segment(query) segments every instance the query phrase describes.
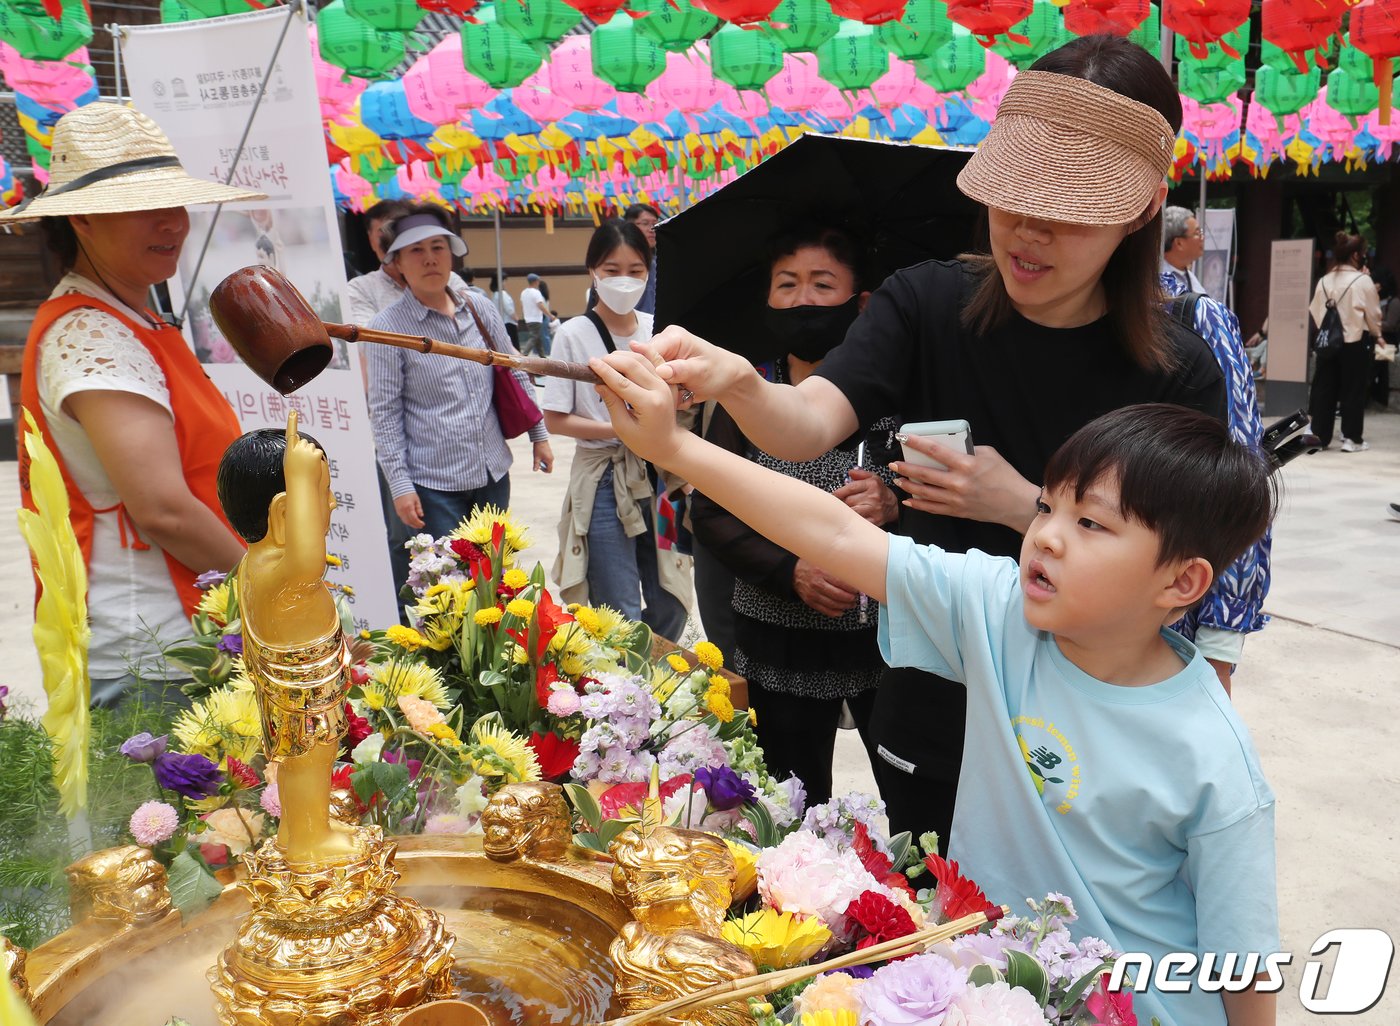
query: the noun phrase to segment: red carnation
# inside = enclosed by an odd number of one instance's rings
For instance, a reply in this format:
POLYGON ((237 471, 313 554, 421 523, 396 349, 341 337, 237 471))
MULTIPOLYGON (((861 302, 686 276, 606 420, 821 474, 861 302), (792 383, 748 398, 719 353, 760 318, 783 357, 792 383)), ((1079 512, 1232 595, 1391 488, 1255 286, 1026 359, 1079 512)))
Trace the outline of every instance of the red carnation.
POLYGON ((529 745, 534 751, 540 765, 542 777, 549 782, 561 779, 569 773, 579 753, 580 748, 578 740, 563 738, 551 732, 543 734, 532 732, 529 739, 529 745))
POLYGON ((246 764, 234 757, 228 756, 226 767, 226 776, 235 787, 241 789, 256 787, 260 784, 261 780, 256 771, 246 764))
POLYGON ((924 863, 938 882, 937 895, 943 920, 949 922, 979 912, 999 912, 999 906, 993 905, 977 884, 961 875, 957 862, 945 860, 935 852, 925 856, 924 863))
MULTIPOLYGON (((639 811, 648 794, 649 784, 645 782, 618 783, 610 787, 597 798, 604 820, 621 818, 624 809, 630 808, 634 813, 639 811)), ((691 774, 680 774, 660 784, 659 795, 663 802, 673 794, 691 783, 691 774)))
POLYGON ((348 701, 344 707, 347 725, 343 743, 346 751, 351 751, 373 732, 368 720, 356 714, 348 701))
POLYGON ((867 934, 858 941, 857 948, 861 949, 914 933, 917 928, 909 912, 904 908, 878 892, 867 890, 847 906, 845 915, 858 924, 867 934))
POLYGON ((891 888, 902 892, 912 899, 916 894, 903 872, 895 870, 891 859, 876 848, 870 838, 868 829, 863 822, 856 821, 854 835, 854 848, 866 870, 879 882, 891 888))

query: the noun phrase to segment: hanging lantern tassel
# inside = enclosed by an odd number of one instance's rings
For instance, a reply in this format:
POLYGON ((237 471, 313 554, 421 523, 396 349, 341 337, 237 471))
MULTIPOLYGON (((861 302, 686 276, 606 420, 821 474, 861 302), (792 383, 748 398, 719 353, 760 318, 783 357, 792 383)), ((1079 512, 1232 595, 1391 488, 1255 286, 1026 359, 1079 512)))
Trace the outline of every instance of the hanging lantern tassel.
POLYGON ((546 235, 554 235, 554 209, 552 203, 546 203, 544 207, 544 218, 546 235))
POLYGON ((1378 117, 1379 124, 1383 126, 1389 126, 1391 122, 1393 83, 1393 57, 1375 57, 1373 61, 1373 80, 1379 92, 1378 117))

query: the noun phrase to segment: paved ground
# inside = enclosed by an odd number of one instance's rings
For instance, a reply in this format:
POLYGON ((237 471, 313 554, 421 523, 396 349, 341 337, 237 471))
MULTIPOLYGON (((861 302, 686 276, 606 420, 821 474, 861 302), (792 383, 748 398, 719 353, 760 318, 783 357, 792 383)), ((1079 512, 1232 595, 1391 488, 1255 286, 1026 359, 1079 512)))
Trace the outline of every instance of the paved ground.
MULTIPOLYGON (((1235 677, 1235 697, 1252 731, 1278 799, 1278 882, 1284 944, 1295 955, 1280 1002, 1282 1026, 1299 1026, 1326 1021, 1302 1009, 1297 992, 1310 947, 1326 931, 1341 927, 1375 927, 1400 937, 1400 897, 1395 809, 1400 806, 1400 655, 1400 521, 1386 519, 1385 503, 1400 500, 1400 415, 1372 415, 1368 423, 1369 453, 1343 454, 1335 450, 1296 460, 1285 472, 1283 505, 1274 536, 1274 588, 1267 604, 1274 623, 1246 645, 1246 661, 1235 677)), ((38 669, 29 638, 31 591, 23 545, 16 528, 17 484, 12 470, 0 469, 0 681, 24 702, 38 700, 38 669)), ((513 477, 516 513, 535 528, 535 556, 549 568, 556 548, 554 530, 573 445, 558 441, 559 468, 553 477, 519 471, 513 477)), ((873 789, 865 756, 849 732, 839 745, 837 788, 873 789)), ((1345 1021, 1380 1025, 1400 1022, 1400 985, 1397 981, 1374 1009, 1345 1021)), ((515 466, 529 465, 522 446, 515 466)))

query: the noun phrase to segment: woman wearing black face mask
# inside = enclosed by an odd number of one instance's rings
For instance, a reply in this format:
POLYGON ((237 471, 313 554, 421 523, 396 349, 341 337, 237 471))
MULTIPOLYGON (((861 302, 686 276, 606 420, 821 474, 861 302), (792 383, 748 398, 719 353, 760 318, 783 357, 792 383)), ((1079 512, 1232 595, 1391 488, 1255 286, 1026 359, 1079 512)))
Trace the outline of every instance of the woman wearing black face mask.
MULTIPOLYGON (((876 643, 877 606, 853 589, 763 538, 703 496, 692 495, 692 523, 697 539, 736 575, 733 602, 736 638, 735 669, 749 680, 749 701, 757 716, 757 730, 771 773, 796 775, 805 783, 809 807, 831 799, 834 738, 844 701, 864 739, 882 666, 876 643)), ((805 379, 843 338, 870 293, 861 290, 859 247, 846 232, 815 226, 782 239, 773 249, 765 324, 788 354, 773 363, 773 379, 795 384, 805 379)), ((893 523, 898 514, 885 459, 868 456, 858 465, 863 450, 884 451, 896 424, 890 419, 810 461, 780 461, 752 446, 722 407, 715 410, 706 438, 762 464, 833 492, 875 524, 893 523)))

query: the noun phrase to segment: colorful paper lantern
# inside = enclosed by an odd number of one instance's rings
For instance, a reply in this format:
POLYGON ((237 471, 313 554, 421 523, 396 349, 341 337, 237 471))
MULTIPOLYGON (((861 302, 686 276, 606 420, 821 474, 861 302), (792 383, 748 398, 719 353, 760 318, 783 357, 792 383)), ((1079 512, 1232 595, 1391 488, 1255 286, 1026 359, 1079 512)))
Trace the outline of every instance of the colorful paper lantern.
POLYGON ((870 85, 869 89, 877 107, 883 112, 890 112, 909 102, 920 84, 916 70, 910 62, 896 59, 890 62, 889 70, 870 85))
POLYGON ((1332 109, 1349 118, 1354 118, 1368 114, 1379 106, 1380 91, 1369 77, 1356 77, 1344 69, 1338 68, 1328 73, 1326 85, 1326 102, 1332 109))
POLYGON ((1181 64, 1189 63, 1200 69, 1244 68, 1244 54, 1248 50, 1250 38, 1250 27, 1247 22, 1236 27, 1212 43, 1198 44, 1179 36, 1175 41, 1175 55, 1181 64))
POLYGON ((495 7, 482 12, 476 23, 464 22, 459 33, 465 67, 473 75, 494 88, 503 89, 518 85, 541 65, 542 57, 538 50, 524 42, 514 33, 497 23, 495 7))
POLYGON ((362 21, 381 32, 408 32, 414 30, 426 15, 426 10, 419 6, 415 0, 342 0, 349 15, 362 21))
POLYGON ((1316 51, 1328 49, 1334 36, 1340 31, 1341 20, 1349 5, 1348 0, 1268 0, 1262 5, 1261 36, 1288 54, 1299 72, 1307 71, 1310 55, 1323 67, 1327 62, 1316 51))
POLYGON ((847 20, 843 23, 836 36, 816 50, 821 76, 839 89, 849 92, 868 88, 889 70, 890 54, 880 45, 873 26, 847 20))
POLYGON ((350 75, 373 80, 384 78, 405 59, 405 45, 402 35, 377 31, 366 23, 349 15, 343 5, 343 0, 333 0, 317 14, 317 36, 320 55, 327 62, 343 69, 350 75))
POLYGON ((696 6, 733 25, 741 26, 771 20, 771 16, 777 5, 777 0, 696 0, 696 6))
POLYGON ((196 20, 202 20, 205 16, 186 4, 181 0, 161 0, 160 7, 161 22, 165 24, 175 24, 184 23, 196 20))
POLYGON ((1146 20, 1153 9, 1150 0, 1068 0, 1063 9, 1064 26, 1071 33, 1080 36, 1103 33, 1129 37, 1146 20))
POLYGON ((1394 60, 1400 56, 1400 7, 1387 0, 1365 0, 1351 11, 1349 23, 1349 36, 1351 44, 1373 58, 1373 81, 1378 86, 1379 100, 1379 125, 1389 127, 1391 118, 1392 87, 1394 60))
MULTIPOLYGON (((1217 42, 1247 21, 1250 14, 1250 0, 1161 0, 1161 19, 1163 24, 1185 40, 1195 56, 1202 57, 1208 44, 1217 42)), ((1238 52, 1231 56, 1240 57, 1238 52)))
POLYGON ((545 124, 556 121, 570 113, 572 107, 554 92, 549 77, 550 70, 548 64, 542 64, 539 68, 511 91, 511 100, 521 110, 536 121, 545 124))
POLYGON ((874 26, 900 18, 905 11, 907 0, 829 0, 833 12, 843 18, 874 26))
POLYGON ((0 42, 0 73, 13 91, 45 107, 63 112, 70 111, 80 105, 80 98, 95 88, 86 47, 75 50, 65 61, 41 61, 24 59, 8 44, 0 42))
POLYGON ((1033 0, 947 0, 948 16, 954 22, 966 28, 985 46, 989 46, 998 36, 1006 33, 1012 26, 1031 15, 1034 5, 1033 0))
POLYGON ((1220 68, 1207 66, 1190 61, 1182 61, 1178 67, 1178 88, 1181 94, 1204 104, 1219 103, 1245 87, 1246 77, 1242 62, 1238 66, 1232 65, 1220 68))
POLYGON ((499 0, 494 6, 497 23, 526 43, 535 46, 544 55, 545 51, 581 22, 581 17, 577 11, 560 0, 499 0))
POLYGON ((61 14, 57 19, 42 10, 32 14, 23 13, 15 3, 0 3, 0 39, 12 47, 25 59, 47 61, 61 60, 92 41, 93 33, 90 18, 83 0, 63 0, 61 14))
POLYGON ((1353 46, 1349 42, 1345 42, 1337 50, 1335 62, 1335 68, 1346 71, 1353 78, 1369 80, 1373 78, 1375 69, 1373 59, 1366 53, 1353 46))
POLYGON ((424 55, 417 60, 401 79, 409 110, 413 116, 435 125, 451 123, 457 120, 457 108, 455 102, 438 94, 433 85, 428 55, 424 55))
POLYGON ((785 53, 812 52, 836 35, 843 21, 836 16, 827 0, 780 0, 769 21, 761 26, 761 30, 771 36, 785 53))
POLYGON ((968 30, 959 26, 954 30, 953 37, 939 48, 930 58, 915 62, 916 72, 921 79, 940 93, 947 93, 964 89, 984 73, 986 66, 986 51, 968 30))
POLYGON ((435 128, 434 123, 416 117, 410 108, 402 79, 374 83, 367 88, 360 98, 360 113, 364 126, 386 140, 414 139, 421 140, 431 137, 435 128))
POLYGON ((774 107, 783 111, 795 113, 804 113, 814 108, 834 87, 820 76, 815 55, 798 53, 785 54, 782 70, 767 84, 766 91, 774 107))
POLYGON ((1019 68, 1027 68, 1046 53, 1056 48, 1069 38, 1059 9, 1052 0, 1034 0, 1031 12, 1026 18, 1012 26, 1006 33, 991 44, 990 49, 1019 68))
POLYGON ((631 19, 618 19, 611 23, 598 26, 589 36, 594 74, 621 92, 640 93, 666 69, 666 52, 654 42, 639 33, 631 19))
POLYGON ((654 85, 657 93, 679 113, 692 115, 707 110, 721 100, 721 84, 714 74, 709 44, 701 40, 690 54, 672 53, 668 55, 667 66, 654 85))
POLYGON ((1146 19, 1134 30, 1128 36, 1129 40, 1144 48, 1156 58, 1160 60, 1162 51, 1162 30, 1159 6, 1153 4, 1148 7, 1148 13, 1146 19))
POLYGON ((429 51, 426 57, 432 91, 445 102, 452 104, 458 112, 479 108, 494 99, 499 90, 467 71, 462 46, 462 34, 458 32, 445 37, 429 51))
POLYGON ((1283 71, 1268 65, 1261 65, 1255 72, 1253 100, 1276 117, 1295 114, 1315 100, 1321 86, 1321 71, 1314 67, 1302 75, 1293 70, 1283 71))
POLYGON ((941 0, 910 0, 901 17, 881 24, 876 31, 877 41, 894 56, 908 60, 918 60, 931 57, 937 48, 952 39, 953 25, 948 16, 947 5, 941 0))
POLYGON ((626 5, 627 0, 565 0, 566 3, 596 25, 602 25, 609 22, 620 8, 626 5))
POLYGON ((719 26, 719 18, 696 7, 687 0, 629 0, 628 10, 635 18, 638 31, 669 52, 684 52, 719 26))
POLYGON ((709 41, 714 77, 738 89, 760 89, 782 69, 782 51, 770 37, 757 31, 745 31, 736 24, 728 24, 721 28, 709 41))
POLYGON ((549 62, 549 80, 555 93, 577 111, 596 111, 616 96, 615 88, 595 74, 588 38, 584 36, 571 36, 563 41, 551 54, 549 62))

